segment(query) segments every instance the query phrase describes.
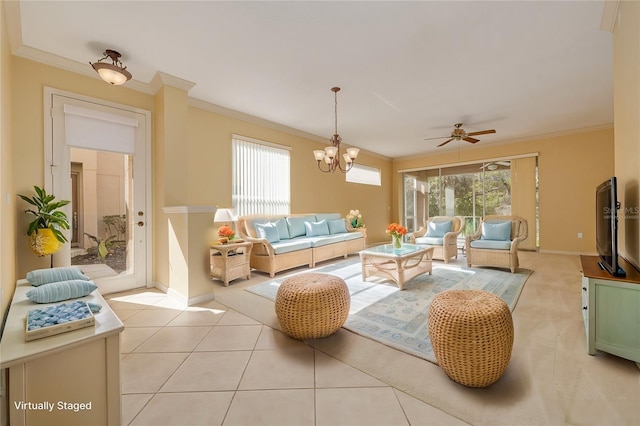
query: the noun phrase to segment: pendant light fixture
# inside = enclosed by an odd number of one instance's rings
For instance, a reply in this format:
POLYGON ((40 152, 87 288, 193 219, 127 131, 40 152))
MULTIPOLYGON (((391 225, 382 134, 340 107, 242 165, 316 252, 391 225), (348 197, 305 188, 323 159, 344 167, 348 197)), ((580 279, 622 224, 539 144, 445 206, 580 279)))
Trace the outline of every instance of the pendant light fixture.
POLYGON ((344 167, 341 162, 340 151, 340 145, 343 139, 338 135, 337 126, 337 92, 341 90, 339 87, 334 87, 330 90, 334 92, 335 106, 335 130, 334 134, 330 140, 331 145, 323 149, 325 150, 314 150, 313 153, 319 169, 323 172, 328 173, 332 173, 338 170, 343 173, 347 172, 351 169, 356 158, 359 152, 359 148, 347 148, 345 154, 343 154, 344 162, 344 167))
POLYGON ((93 68, 100 76, 104 81, 113 85, 121 85, 132 78, 132 75, 126 70, 126 66, 124 66, 120 60, 121 54, 114 50, 107 49, 104 53, 104 57, 93 63, 89 62, 93 68), (108 59, 113 63, 101 62, 108 59))

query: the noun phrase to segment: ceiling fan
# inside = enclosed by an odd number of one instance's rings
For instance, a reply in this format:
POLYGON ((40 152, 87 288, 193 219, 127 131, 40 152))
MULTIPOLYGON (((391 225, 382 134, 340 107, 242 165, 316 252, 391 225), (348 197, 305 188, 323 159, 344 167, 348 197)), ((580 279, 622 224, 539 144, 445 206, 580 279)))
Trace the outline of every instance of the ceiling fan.
POLYGON ((491 171, 497 170, 500 166, 505 167, 509 167, 511 162, 509 161, 492 161, 494 162, 483 163, 483 165, 479 168, 481 169, 485 169, 491 171))
POLYGON ((475 132, 467 133, 462 127, 463 123, 457 123, 453 126, 455 127, 450 136, 437 137, 433 138, 428 138, 424 140, 440 139, 445 138, 450 138, 437 146, 441 147, 454 140, 458 141, 463 140, 471 143, 475 143, 480 141, 470 136, 474 136, 486 134, 496 133, 495 129, 479 131, 475 132))

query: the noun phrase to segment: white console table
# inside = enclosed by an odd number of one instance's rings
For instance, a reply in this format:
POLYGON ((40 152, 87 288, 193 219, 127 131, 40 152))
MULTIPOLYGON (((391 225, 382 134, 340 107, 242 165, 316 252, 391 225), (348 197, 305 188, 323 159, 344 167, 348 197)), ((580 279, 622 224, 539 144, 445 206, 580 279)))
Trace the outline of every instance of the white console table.
POLYGON ((640 274, 633 265, 620 257, 620 265, 626 272, 626 277, 614 277, 599 267, 597 256, 581 256, 582 272, 582 310, 584 319, 587 343, 587 352, 592 356, 598 350, 640 363, 640 274))
POLYGON ((20 280, 17 285, 9 311, 0 347, 0 367, 8 369, 8 382, 9 421, 12 426, 45 424, 52 425, 119 425, 121 413, 120 397, 120 334, 125 327, 97 290, 80 300, 102 305, 101 311, 95 314, 95 326, 84 328, 29 342, 25 342, 25 320, 28 310, 54 304, 35 304, 26 297, 26 293, 33 288, 26 280, 20 280), (52 404, 43 407, 44 402, 52 404))

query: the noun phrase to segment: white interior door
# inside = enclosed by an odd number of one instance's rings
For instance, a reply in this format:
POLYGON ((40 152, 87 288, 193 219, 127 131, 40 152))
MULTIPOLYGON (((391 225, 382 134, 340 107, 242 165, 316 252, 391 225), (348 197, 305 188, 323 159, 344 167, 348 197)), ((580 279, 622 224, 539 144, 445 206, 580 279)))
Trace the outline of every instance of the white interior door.
POLYGON ((101 292, 105 294, 145 286, 150 282, 151 221, 150 182, 150 112, 50 89, 45 90, 45 108, 50 114, 50 141, 45 140, 45 188, 59 199, 74 200, 75 205, 68 204, 66 214, 75 224, 67 233, 68 239, 77 241, 72 249, 70 244, 65 244, 63 249, 54 255, 54 266, 77 264, 96 282, 101 292), (72 192, 72 171, 76 182, 74 194, 72 192), (82 229, 82 235, 70 235, 75 230, 82 229))

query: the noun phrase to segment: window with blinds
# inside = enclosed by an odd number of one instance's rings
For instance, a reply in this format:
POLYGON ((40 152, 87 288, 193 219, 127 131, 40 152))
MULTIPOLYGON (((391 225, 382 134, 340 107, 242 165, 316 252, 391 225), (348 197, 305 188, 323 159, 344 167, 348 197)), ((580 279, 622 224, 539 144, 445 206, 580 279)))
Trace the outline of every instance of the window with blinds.
POLYGON ((239 216, 253 214, 289 214, 290 210, 290 148, 262 141, 234 135, 232 139, 233 177, 232 200, 235 213, 239 216))

